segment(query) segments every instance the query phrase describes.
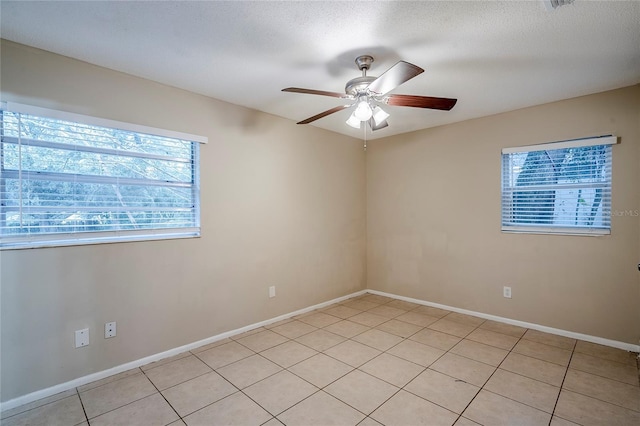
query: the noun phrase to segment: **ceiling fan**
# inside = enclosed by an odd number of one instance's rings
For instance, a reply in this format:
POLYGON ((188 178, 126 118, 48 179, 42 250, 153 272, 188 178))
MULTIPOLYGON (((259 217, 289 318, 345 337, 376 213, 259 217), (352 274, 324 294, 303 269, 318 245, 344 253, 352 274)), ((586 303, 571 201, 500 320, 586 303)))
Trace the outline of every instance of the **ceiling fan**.
POLYGON ((363 55, 356 58, 355 63, 362 72, 362 76, 349 80, 345 87, 345 94, 341 93, 292 87, 282 89, 282 91, 317 95, 348 99, 351 103, 335 107, 301 121, 296 124, 307 124, 336 112, 355 106, 354 110, 346 123, 355 128, 360 128, 363 121, 367 122, 373 131, 387 127, 389 114, 384 111, 378 104, 384 104, 394 106, 402 106, 443 110, 450 110, 456 104, 457 99, 420 96, 415 95, 387 94, 398 86, 424 72, 422 68, 410 63, 403 61, 398 62, 378 77, 367 76, 367 71, 374 60, 373 56, 363 55))

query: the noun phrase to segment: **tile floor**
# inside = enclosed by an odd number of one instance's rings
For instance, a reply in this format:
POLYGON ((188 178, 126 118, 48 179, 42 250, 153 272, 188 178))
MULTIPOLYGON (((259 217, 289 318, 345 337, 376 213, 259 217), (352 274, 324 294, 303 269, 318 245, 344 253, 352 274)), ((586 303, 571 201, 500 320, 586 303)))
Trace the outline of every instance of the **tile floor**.
POLYGON ((634 354, 603 346, 374 295, 369 294, 270 325, 138 368, 2 413, 2 426, 43 424, 48 425, 366 425, 640 425, 640 393, 638 367, 634 354))

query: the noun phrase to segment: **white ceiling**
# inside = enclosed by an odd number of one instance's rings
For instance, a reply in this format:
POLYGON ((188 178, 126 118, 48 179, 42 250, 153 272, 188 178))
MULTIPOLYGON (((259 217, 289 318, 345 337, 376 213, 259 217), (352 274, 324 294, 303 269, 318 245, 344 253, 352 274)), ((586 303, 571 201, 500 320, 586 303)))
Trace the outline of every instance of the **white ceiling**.
MULTIPOLYGON (((288 86, 343 92, 346 81, 361 74, 353 62, 357 55, 370 54, 376 58, 368 75, 378 76, 401 58, 427 70, 391 93, 458 98, 458 104, 449 112, 403 107, 384 107, 391 115, 388 128, 366 135, 369 140, 640 83, 640 1, 578 1, 548 13, 541 0, 525 1, 315 2, 212 2, 156 1, 91 2, 87 1, 19 2, 1 0, 0 33, 3 38, 294 120, 291 124, 345 102, 335 98, 280 92, 288 86)), ((365 134, 344 124, 350 112, 345 110, 316 121, 312 125, 359 138, 365 134)))

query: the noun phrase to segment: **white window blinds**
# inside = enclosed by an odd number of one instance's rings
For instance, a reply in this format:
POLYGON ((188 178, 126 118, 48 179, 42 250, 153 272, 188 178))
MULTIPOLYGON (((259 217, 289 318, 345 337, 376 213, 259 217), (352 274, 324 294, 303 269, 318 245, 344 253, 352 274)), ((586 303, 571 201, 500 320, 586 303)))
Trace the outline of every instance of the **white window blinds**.
POLYGON ((513 148, 507 148, 502 150, 502 231, 518 232, 580 234, 610 234, 611 200, 611 146, 617 142, 614 136, 600 137, 513 148))
POLYGON ((0 247, 12 248, 199 236, 200 231, 199 204, 198 142, 110 127, 106 127, 17 112, 4 108, 1 113, 0 176, 0 247))

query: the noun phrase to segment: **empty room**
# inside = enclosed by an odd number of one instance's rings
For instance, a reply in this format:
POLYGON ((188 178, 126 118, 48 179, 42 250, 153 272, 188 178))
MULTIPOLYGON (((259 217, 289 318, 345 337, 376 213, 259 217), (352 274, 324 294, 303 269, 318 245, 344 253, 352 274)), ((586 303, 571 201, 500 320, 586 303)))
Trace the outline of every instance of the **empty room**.
POLYGON ((0 425, 487 425, 640 425, 640 1, 535 0, 527 1, 1 1, 0 11, 0 425))

